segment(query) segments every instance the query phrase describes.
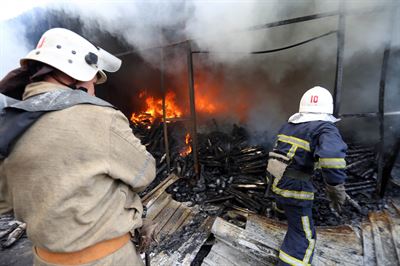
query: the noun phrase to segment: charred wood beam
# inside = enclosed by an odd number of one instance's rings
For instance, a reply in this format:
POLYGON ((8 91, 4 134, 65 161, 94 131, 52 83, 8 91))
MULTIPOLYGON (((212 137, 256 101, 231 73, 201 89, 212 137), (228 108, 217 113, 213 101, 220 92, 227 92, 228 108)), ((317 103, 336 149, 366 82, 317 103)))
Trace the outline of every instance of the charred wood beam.
POLYGON ((378 108, 379 114, 379 129, 380 141, 379 150, 378 165, 377 188, 377 192, 383 197, 388 179, 390 176, 390 171, 388 175, 384 175, 388 170, 388 165, 384 165, 385 156, 384 152, 385 144, 385 125, 384 121, 385 99, 385 93, 386 81, 388 69, 391 50, 391 46, 392 38, 394 31, 395 27, 395 17, 398 7, 394 5, 393 6, 390 13, 389 21, 388 38, 385 44, 385 49, 383 55, 380 80, 379 87, 379 104, 378 108))
POLYGON ((361 158, 370 156, 374 157, 375 156, 375 152, 371 151, 370 152, 360 153, 352 153, 346 156, 346 159, 351 159, 356 158, 360 159, 361 158))
POLYGON ((162 165, 158 167, 156 172, 156 176, 163 172, 167 167, 167 165, 165 162, 164 164, 160 164, 162 165))
POLYGON ((361 186, 363 185, 374 184, 377 182, 374 180, 367 180, 369 181, 358 182, 346 183, 345 186, 346 188, 353 187, 361 186))
POLYGON ((369 158, 365 158, 361 160, 359 160, 346 166, 346 170, 351 170, 356 168, 363 164, 370 162, 371 159, 369 158))
POLYGON ((195 99, 194 82, 193 59, 192 49, 190 40, 187 43, 187 52, 188 74, 189 91, 190 103, 190 107, 192 127, 191 138, 192 136, 192 154, 194 162, 194 168, 196 180, 199 178, 200 174, 199 164, 198 157, 198 148, 197 129, 196 114, 195 99))
POLYGON ((229 193, 234 196, 236 200, 237 200, 245 206, 250 209, 261 210, 262 206, 245 193, 244 193, 232 188, 228 188, 227 191, 229 193))
POLYGON ((165 73, 164 64, 164 48, 161 48, 160 51, 160 83, 162 94, 162 100, 163 120, 163 124, 164 142, 164 146, 166 155, 166 159, 168 172, 170 171, 171 167, 171 161, 169 147, 168 129, 167 125, 166 110, 166 92, 164 78, 165 73))
POLYGON ((264 191, 265 189, 265 184, 233 184, 230 186, 236 189, 253 189, 260 190, 264 191))
POLYGON ((335 86, 333 95, 334 103, 334 116, 338 116, 340 110, 341 96, 342 85, 343 77, 343 60, 345 37, 345 17, 344 13, 345 9, 345 4, 344 0, 341 0, 338 12, 339 17, 338 19, 337 42, 337 48, 336 67, 335 82, 335 86))
POLYGON ((373 174, 375 170, 374 168, 371 168, 364 171, 364 172, 359 175, 363 178, 373 174))
POLYGON ((232 195, 228 195, 230 196, 225 196, 219 197, 212 199, 205 200, 203 203, 213 203, 217 202, 226 201, 234 198, 234 196, 232 195))
POLYGON ((363 148, 350 149, 347 151, 347 155, 358 154, 373 152, 376 150, 373 148, 367 148, 361 147, 363 148))
POLYGON ((364 185, 356 186, 346 187, 346 191, 349 192, 360 191, 364 191, 366 189, 373 189, 376 185, 375 181, 374 183, 364 185))
POLYGON ((381 179, 382 184, 381 185, 380 196, 384 196, 386 186, 391 175, 392 170, 397 157, 400 151, 400 137, 397 137, 397 138, 394 144, 385 155, 383 159, 382 174, 381 179), (385 177, 384 180, 382 177, 385 177))

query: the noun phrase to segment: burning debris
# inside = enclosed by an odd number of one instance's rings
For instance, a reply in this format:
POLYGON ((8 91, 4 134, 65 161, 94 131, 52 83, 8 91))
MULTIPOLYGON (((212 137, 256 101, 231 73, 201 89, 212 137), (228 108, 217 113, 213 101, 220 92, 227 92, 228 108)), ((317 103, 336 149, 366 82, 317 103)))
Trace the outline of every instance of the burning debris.
MULTIPOLYGON (((264 197, 267 186, 266 173, 266 166, 268 158, 268 151, 265 147, 251 144, 249 140, 249 133, 243 128, 234 124, 230 134, 218 131, 207 133, 198 134, 198 142, 199 162, 201 171, 199 178, 194 171, 194 163, 190 148, 191 138, 189 134, 184 131, 184 124, 180 121, 168 122, 169 134, 169 143, 171 147, 171 171, 182 177, 170 186, 167 190, 175 200, 199 205, 211 215, 222 215, 232 209, 244 210, 271 217, 275 216, 272 197, 264 197)), ((346 190, 350 197, 347 201, 343 212, 339 215, 333 212, 325 195, 322 177, 317 172, 314 178, 314 185, 317 190, 314 206, 314 218, 317 225, 335 225, 360 221, 369 211, 381 209, 384 205, 383 201, 376 198, 373 193, 376 187, 376 162, 377 154, 376 149, 358 144, 349 144, 348 156, 346 157, 348 178, 346 185, 346 190)), ((163 124, 160 119, 155 118, 132 123, 133 132, 138 136, 157 160, 157 178, 147 191, 151 190, 158 183, 165 178, 168 172, 164 145, 163 124)))
MULTIPOLYGON (((157 99, 151 96, 149 96, 144 99, 147 106, 145 111, 138 114, 132 113, 130 120, 134 123, 148 123, 148 122, 152 123, 156 119, 162 117, 163 111, 162 104, 162 99, 157 99)), ((176 118, 182 116, 182 112, 177 106, 175 102, 175 93, 170 91, 166 94, 165 98, 166 116, 168 118, 176 118)), ((147 96, 145 92, 141 92, 137 98, 142 99, 147 96)))

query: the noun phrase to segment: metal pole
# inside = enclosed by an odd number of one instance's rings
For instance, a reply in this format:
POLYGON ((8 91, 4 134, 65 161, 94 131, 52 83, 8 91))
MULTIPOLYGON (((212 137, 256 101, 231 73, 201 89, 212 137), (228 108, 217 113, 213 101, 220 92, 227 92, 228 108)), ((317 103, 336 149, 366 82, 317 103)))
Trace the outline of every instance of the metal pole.
POLYGON ((378 167, 377 186, 377 193, 382 196, 384 195, 384 190, 390 175, 385 170, 384 172, 385 166, 385 151, 385 125, 384 121, 385 99, 385 92, 387 71, 389 64, 390 55, 391 49, 391 44, 395 21, 395 14, 398 6, 393 0, 393 7, 390 12, 389 28, 388 32, 388 36, 385 45, 385 49, 383 55, 381 73, 380 81, 379 86, 379 104, 378 108, 379 116, 378 114, 379 122, 379 138, 380 142, 379 147, 378 167))
POLYGON ((164 78, 165 69, 164 68, 164 48, 161 48, 160 52, 161 52, 160 73, 160 82, 162 93, 162 99, 163 119, 164 143, 166 157, 167 167, 167 172, 169 173, 171 168, 170 165, 170 156, 169 147, 168 132, 166 114, 166 92, 164 78))
POLYGON ((339 8, 338 26, 337 37, 337 57, 336 66, 335 85, 333 98, 334 100, 334 114, 337 118, 339 116, 340 108, 341 94, 343 78, 343 62, 345 30, 345 4, 344 0, 341 0, 339 8))
POLYGON ((192 132, 191 131, 192 143, 192 151, 194 162, 194 167, 196 178, 197 179, 198 179, 200 175, 198 157, 198 151, 197 128, 196 119, 195 96, 194 85, 193 62, 193 57, 192 52, 191 43, 189 40, 187 43, 187 51, 188 73, 189 91, 190 103, 190 107, 192 127, 191 126, 192 132))

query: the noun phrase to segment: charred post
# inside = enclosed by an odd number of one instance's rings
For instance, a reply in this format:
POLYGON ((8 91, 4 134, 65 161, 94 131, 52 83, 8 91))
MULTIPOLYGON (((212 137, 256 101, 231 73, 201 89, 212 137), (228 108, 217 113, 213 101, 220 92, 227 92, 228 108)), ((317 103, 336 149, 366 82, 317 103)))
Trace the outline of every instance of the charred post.
POLYGON ((162 93, 162 102, 163 120, 163 124, 164 142, 166 158, 167 167, 167 171, 169 172, 171 168, 170 159, 169 144, 168 135, 168 131, 166 119, 166 92, 164 78, 165 73, 164 66, 164 48, 161 48, 160 51, 161 55, 160 62, 160 82, 162 93))
POLYGON ((345 4, 344 0, 342 0, 340 4, 339 11, 338 21, 337 40, 337 55, 336 68, 335 85, 333 97, 334 99, 334 115, 337 116, 339 115, 340 109, 341 94, 343 77, 343 62, 345 30, 345 4))
POLYGON ((378 112, 379 124, 379 135, 380 141, 378 163, 377 191, 381 197, 384 193, 384 187, 390 175, 384 175, 385 141, 385 125, 384 121, 385 101, 385 92, 387 72, 389 64, 390 55, 391 49, 391 44, 394 27, 395 21, 395 13, 398 7, 393 0, 393 8, 391 8, 388 34, 388 38, 386 42, 382 61, 381 74, 379 86, 379 108, 378 112))
POLYGON ((193 57, 191 43, 189 40, 187 43, 187 51, 188 73, 189 92, 190 102, 190 107, 192 127, 192 133, 191 131, 192 141, 192 151, 194 163, 194 168, 196 179, 198 179, 200 174, 199 168, 198 153, 198 148, 197 143, 198 145, 197 134, 196 109, 195 104, 195 102, 194 81, 193 64, 193 57))

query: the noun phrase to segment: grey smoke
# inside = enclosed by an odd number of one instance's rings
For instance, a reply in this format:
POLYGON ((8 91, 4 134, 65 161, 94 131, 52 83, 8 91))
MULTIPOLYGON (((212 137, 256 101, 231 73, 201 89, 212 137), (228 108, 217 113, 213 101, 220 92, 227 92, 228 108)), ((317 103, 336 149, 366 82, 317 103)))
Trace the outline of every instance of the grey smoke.
POLYGON ((4 76, 11 70, 15 68, 19 67, 19 59, 27 54, 31 47, 25 42, 24 37, 26 29, 26 25, 24 25, 18 21, 14 21, 4 22, 0 21, 0 79, 4 76))
MULTIPOLYGON (((238 103, 244 89, 248 90, 248 96, 241 100, 250 102, 252 106, 247 112, 247 124, 250 129, 258 131, 267 130, 272 134, 291 114, 297 111, 299 98, 306 90, 315 85, 322 85, 333 91, 336 59, 336 35, 330 35, 303 46, 272 54, 255 56, 247 54, 252 51, 272 49, 292 44, 337 29, 337 17, 332 17, 269 29, 254 31, 242 31, 249 27, 279 20, 337 10, 339 6, 339 0, 314 0, 284 1, 280 0, 258 1, 161 1, 101 1, 86 3, 62 3, 56 2, 48 6, 48 10, 61 10, 84 21, 84 31, 89 33, 94 28, 106 31, 130 44, 133 50, 141 50, 187 39, 193 39, 196 49, 216 52, 209 55, 195 55, 195 71, 208 70, 209 80, 220 83, 224 91, 219 98, 221 102, 233 110, 238 103), (223 73, 222 77, 215 72, 223 73)), ((373 112, 377 110, 378 89, 383 49, 388 36, 390 10, 386 11, 346 17, 346 35, 344 79, 342 101, 342 112, 373 112)), ((0 77, 5 74, 18 56, 22 56, 27 50, 17 37, 23 34, 24 28, 13 27, 1 30, 7 36, 1 38, 1 61, 10 63, 0 65, 0 77)), ((392 0, 372 1, 346 1, 346 9, 378 8, 393 2, 392 0)), ((174 74, 182 74, 186 67, 181 61, 172 59, 167 70, 174 74)), ((398 9, 392 45, 393 50, 400 49, 399 23, 400 15, 398 9)), ((159 67, 159 54, 141 52, 142 57, 155 67, 159 67)), ((396 88, 399 84, 398 75, 388 83, 387 95, 398 96, 396 88)), ((239 121, 238 115, 234 113, 228 115, 231 121, 239 121)), ((391 110, 396 108, 397 101, 389 101, 391 110)), ((391 65, 398 69, 398 60, 391 65)), ((207 94, 207 88, 198 88, 204 90, 207 94)))

